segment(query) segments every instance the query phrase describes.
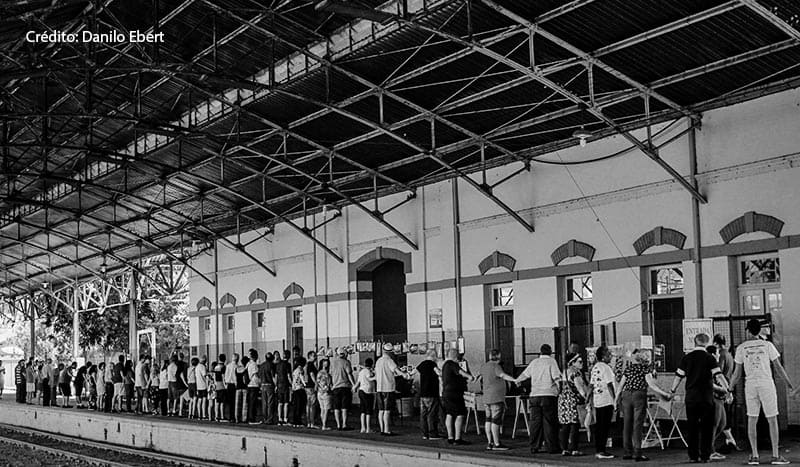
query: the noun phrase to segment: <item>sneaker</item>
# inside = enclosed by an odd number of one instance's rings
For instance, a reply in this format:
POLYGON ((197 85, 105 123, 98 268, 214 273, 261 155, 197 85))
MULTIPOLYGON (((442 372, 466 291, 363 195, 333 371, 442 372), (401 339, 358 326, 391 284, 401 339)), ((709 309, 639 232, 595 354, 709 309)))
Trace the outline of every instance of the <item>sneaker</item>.
POLYGON ((494 448, 493 444, 489 443, 488 445, 487 443, 486 451, 493 451, 494 449, 494 448))
POLYGON ((638 455, 640 456, 636 456, 634 460, 637 462, 645 462, 650 460, 648 457, 643 455, 638 455))
POLYGON ((779 457, 772 457, 770 463, 773 465, 786 465, 791 463, 787 459, 782 456, 777 456, 779 457))
POLYGON ((427 436, 423 436, 422 439, 425 440, 429 440, 429 437, 427 436))
POLYGON ((759 465, 760 463, 759 458, 760 457, 751 455, 748 460, 748 465, 759 465))
POLYGON ((426 438, 429 440, 439 440, 444 439, 441 436, 437 435, 433 435, 426 438))
POLYGON ((562 451, 561 455, 564 456, 570 456, 572 452, 565 450, 563 451, 562 451))
POLYGON ((601 452, 603 453, 598 453, 594 456, 598 459, 612 459, 615 457, 614 455, 607 452, 601 452))
POLYGON ((252 421, 247 424, 252 425, 257 425, 261 423, 256 421, 252 421))
POLYGON ((447 443, 451 445, 455 444, 455 440, 451 438, 448 438, 447 443))
POLYGON ((576 450, 570 453, 571 456, 575 456, 575 457, 579 456, 583 456, 584 454, 583 452, 576 450))
POLYGON ((510 449, 509 447, 505 445, 500 444, 498 445, 494 445, 493 448, 494 451, 507 451, 510 449))
POLYGON ((721 460, 725 460, 726 458, 726 456, 717 452, 715 452, 710 455, 709 460, 714 461, 721 460))

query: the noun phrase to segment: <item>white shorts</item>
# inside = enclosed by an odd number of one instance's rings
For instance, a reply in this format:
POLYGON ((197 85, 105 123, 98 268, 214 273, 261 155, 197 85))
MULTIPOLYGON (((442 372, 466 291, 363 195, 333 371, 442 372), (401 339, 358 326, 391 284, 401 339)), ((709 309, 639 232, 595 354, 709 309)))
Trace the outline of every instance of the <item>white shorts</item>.
POLYGON ((35 383, 26 383, 26 388, 27 392, 34 392, 36 391, 36 387, 35 383))
POLYGON ((125 391, 124 390, 124 383, 114 383, 114 397, 120 397, 124 396, 125 391))
POLYGON ((764 414, 767 418, 778 416, 778 403, 777 399, 776 388, 773 381, 765 381, 763 382, 746 382, 745 387, 746 413, 748 417, 758 417, 761 409, 763 408, 764 414))

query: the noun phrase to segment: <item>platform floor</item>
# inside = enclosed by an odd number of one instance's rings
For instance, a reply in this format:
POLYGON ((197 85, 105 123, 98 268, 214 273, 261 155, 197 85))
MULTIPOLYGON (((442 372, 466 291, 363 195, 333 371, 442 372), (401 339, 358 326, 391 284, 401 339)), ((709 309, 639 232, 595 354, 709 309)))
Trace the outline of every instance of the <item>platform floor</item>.
MULTIPOLYGON (((385 437, 377 433, 363 434, 358 431, 359 422, 357 413, 349 417, 348 425, 357 429, 349 431, 323 431, 311 429, 290 427, 223 423, 183 419, 174 417, 145 416, 126 413, 110 414, 75 408, 64 409, 18 404, 7 396, 0 402, 0 412, 19 411, 22 417, 29 417, 35 411, 35 417, 64 415, 77 416, 86 428, 86 423, 130 422, 163 425, 189 433, 193 431, 204 436, 216 433, 234 434, 239 437, 266 437, 315 445, 344 446, 366 451, 390 451, 400 453, 412 459, 417 456, 427 465, 438 465, 436 459, 459 463, 459 459, 474 465, 584 465, 590 463, 601 463, 605 465, 630 465, 631 461, 623 461, 619 458, 606 461, 597 461, 593 455, 593 450, 587 442, 585 433, 581 433, 582 444, 581 449, 587 454, 580 457, 563 457, 557 454, 540 453, 535 455, 530 454, 527 434, 524 429, 518 430, 516 439, 510 439, 511 426, 506 427, 503 442, 513 449, 503 452, 489 452, 485 451, 486 441, 481 427, 482 436, 476 434, 474 422, 470 422, 469 431, 465 438, 472 445, 457 447, 450 446, 444 441, 427 441, 422 439, 416 419, 395 419, 392 429, 397 436, 385 437)), ((688 464, 688 457, 680 442, 673 441, 671 446, 662 451, 658 446, 644 451, 651 460, 647 465, 663 465, 688 464)), ((781 453, 794 463, 800 463, 800 431, 792 430, 783 434, 781 453)), ((721 465, 744 465, 747 460, 747 452, 733 452, 726 461, 714 462, 721 465)), ((760 447, 762 463, 768 464, 770 456, 767 444, 760 447)), ((609 450, 618 456, 622 455, 622 447, 615 447, 609 450)), ((20 426, 31 426, 27 421, 16 419, 20 426)), ((509 416, 507 422, 513 422, 513 418, 509 416)), ((377 428, 373 417, 373 429, 377 428)))

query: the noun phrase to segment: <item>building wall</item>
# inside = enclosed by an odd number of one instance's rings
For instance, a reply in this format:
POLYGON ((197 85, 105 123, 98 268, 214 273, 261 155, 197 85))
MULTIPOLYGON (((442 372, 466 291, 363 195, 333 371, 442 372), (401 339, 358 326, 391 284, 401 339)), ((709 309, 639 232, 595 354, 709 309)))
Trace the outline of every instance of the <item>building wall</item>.
MULTIPOLYGON (((494 189, 495 194, 536 227, 531 234, 479 192, 459 181, 461 290, 456 289, 452 180, 418 188, 417 197, 389 213, 385 219, 419 246, 415 250, 356 207, 346 207, 342 216, 313 233, 345 260, 341 263, 284 224, 278 225, 274 234, 255 241, 248 250, 278 272, 275 278, 240 254, 219 246, 219 296, 229 292, 237 298, 237 337, 259 340, 248 328, 255 326, 247 296, 257 287, 267 292, 269 345, 278 345, 287 335, 285 287, 294 282, 304 288, 304 305, 306 346, 337 345, 355 342, 361 327, 368 326, 369 287, 359 287, 350 264, 379 247, 412 254, 406 280, 409 341, 416 342, 452 340, 461 334, 466 338, 467 357, 477 362, 485 355, 487 284, 511 282, 514 288, 515 363, 528 361, 521 346, 525 334, 525 353, 537 352, 543 342, 553 343, 553 328, 560 324, 559 276, 591 272, 593 279, 593 311, 596 325, 615 323, 618 342, 638 341, 642 328, 643 296, 641 276, 651 264, 681 264, 684 275, 684 316, 724 316, 739 309, 734 292, 738 277, 730 272, 731 256, 780 250, 783 283, 782 335, 800 332, 800 293, 787 285, 800 280, 800 182, 800 134, 796 126, 800 91, 794 90, 706 113, 696 139, 700 189, 709 200, 699 208, 704 309, 699 310, 696 301, 691 196, 651 160, 635 150, 602 162, 568 166, 533 163, 533 167, 494 189), (745 234, 725 245, 719 231, 729 222, 750 211, 773 216, 785 222, 778 238, 762 232, 745 234), (659 226, 677 230, 687 236, 682 251, 668 245, 656 246, 637 257, 633 244, 639 236, 659 226), (550 256, 557 247, 573 239, 595 247, 593 259, 569 258, 555 268, 550 256), (477 265, 496 250, 516 259, 513 271, 496 267, 483 276, 477 265), (442 328, 431 328, 429 318, 431 310, 442 309, 442 328), (461 330, 456 307, 458 293, 461 297, 461 330)), ((623 137, 613 137, 541 157, 553 162, 591 160, 629 147, 623 137)), ((660 156, 681 173, 689 175, 688 137, 684 136, 660 150, 660 156)), ((800 343, 782 342, 790 376, 800 381, 800 343)), ((215 288, 197 276, 191 278, 192 304, 204 297, 215 302, 215 288)), ((520 168, 518 163, 490 170, 486 177, 490 184, 520 168)), ((213 275, 213 254, 197 258, 195 266, 213 275)), ((380 199, 382 210, 405 200, 406 192, 380 199)), ((683 122, 664 132, 657 144, 685 129, 683 122)), ((196 334, 202 320, 192 320, 192 345, 202 345, 196 334)), ((791 423, 800 422, 800 406, 792 401, 791 423)), ((309 227, 324 221, 326 217, 319 213, 307 220, 309 227)), ((213 311, 203 308, 192 315, 213 315, 213 311)), ((243 242, 257 238, 258 232, 243 235, 243 242)))

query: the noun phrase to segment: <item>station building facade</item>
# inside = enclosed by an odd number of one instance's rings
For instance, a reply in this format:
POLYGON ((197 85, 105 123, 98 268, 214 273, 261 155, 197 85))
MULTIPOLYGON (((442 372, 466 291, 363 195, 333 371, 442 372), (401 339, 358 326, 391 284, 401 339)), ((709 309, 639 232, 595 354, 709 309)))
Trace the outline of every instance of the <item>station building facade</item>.
MULTIPOLYGON (((220 244, 217 248, 218 289, 198 276, 191 277, 190 343, 195 354, 233 353, 253 347, 262 351, 298 347, 304 350, 373 341, 418 344, 462 339, 466 358, 477 366, 491 348, 500 348, 508 365, 520 366, 536 357, 540 344, 549 343, 561 351, 572 341, 588 348, 602 343, 639 343, 643 333, 664 347, 663 370, 673 370, 683 351, 682 320, 702 317, 714 319, 715 330, 737 343, 745 326, 739 316, 763 316, 793 381, 800 382, 800 340, 790 338, 800 332, 800 92, 796 89, 706 112, 695 134, 697 184, 709 201, 693 211, 693 197, 639 150, 624 151, 630 144, 619 135, 541 156, 547 163, 536 163, 496 187, 492 192, 534 226, 532 233, 463 180, 442 180, 417 189, 416 197, 400 193, 378 199, 381 210, 398 205, 384 218, 414 242, 416 250, 355 206, 347 206, 335 220, 331 211, 296 220, 343 259, 341 263, 286 224, 277 224, 274 233, 249 232, 236 239, 278 273, 274 277, 243 255, 220 244), (571 164, 621 152, 618 156, 591 163, 571 164)), ((691 174, 691 142, 685 121, 653 128, 662 158, 684 176, 691 174)), ((491 185, 520 170, 520 162, 487 170, 486 183, 491 185)), ((194 266, 214 277, 214 256, 211 251, 196 258, 194 266)), ((788 423, 800 424, 800 404, 783 398, 788 423)), ((411 352, 410 364, 423 358, 411 352)), ((480 173, 470 175, 482 182, 480 173)))

